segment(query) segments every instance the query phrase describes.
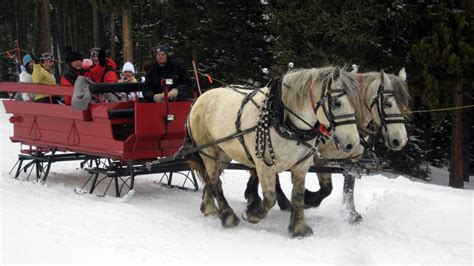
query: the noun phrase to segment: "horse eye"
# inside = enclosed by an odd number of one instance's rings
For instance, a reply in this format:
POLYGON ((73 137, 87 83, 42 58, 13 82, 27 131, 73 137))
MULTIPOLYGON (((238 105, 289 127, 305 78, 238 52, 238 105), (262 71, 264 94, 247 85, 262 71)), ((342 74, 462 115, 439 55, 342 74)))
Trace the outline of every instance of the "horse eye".
POLYGON ((333 109, 336 109, 341 107, 341 102, 336 100, 334 100, 332 106, 333 104, 333 109))
POLYGON ((385 107, 390 108, 392 107, 392 103, 390 102, 388 98, 386 98, 385 103, 384 102, 385 107))

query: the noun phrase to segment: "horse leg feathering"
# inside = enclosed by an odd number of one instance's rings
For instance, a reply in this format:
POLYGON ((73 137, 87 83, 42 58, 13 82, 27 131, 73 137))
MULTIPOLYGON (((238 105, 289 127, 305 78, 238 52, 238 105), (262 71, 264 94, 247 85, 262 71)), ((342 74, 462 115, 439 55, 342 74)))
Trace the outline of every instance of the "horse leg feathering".
POLYGON ((353 224, 361 222, 363 218, 360 214, 356 211, 354 201, 354 194, 355 176, 351 174, 344 174, 343 197, 343 206, 344 210, 343 210, 349 223, 353 223, 353 224))

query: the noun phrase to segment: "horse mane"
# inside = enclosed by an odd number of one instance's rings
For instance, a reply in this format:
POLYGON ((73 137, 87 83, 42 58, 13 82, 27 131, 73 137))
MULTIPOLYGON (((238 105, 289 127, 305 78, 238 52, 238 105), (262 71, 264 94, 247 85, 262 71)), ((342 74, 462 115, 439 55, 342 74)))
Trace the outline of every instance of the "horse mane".
POLYGON ((395 99, 402 113, 406 118, 410 112, 410 109, 411 97, 409 93, 407 83, 403 79, 396 75, 390 74, 387 75, 390 77, 392 88, 394 92, 395 99))
MULTIPOLYGON (((311 87, 318 86, 317 93, 320 95, 322 88, 327 86, 333 77, 332 76, 335 66, 323 67, 325 68, 297 69, 293 70, 284 75, 282 79, 282 99, 285 106, 292 110, 299 110, 307 103, 309 96, 309 92, 310 80, 311 82, 311 87)), ((346 93, 351 104, 355 110, 359 110, 363 107, 358 99, 359 97, 357 89, 357 81, 354 74, 345 71, 345 67, 340 70, 340 74, 339 78, 342 84, 342 88, 346 93)), ((357 125, 362 125, 362 119, 356 111, 356 120, 357 125)))

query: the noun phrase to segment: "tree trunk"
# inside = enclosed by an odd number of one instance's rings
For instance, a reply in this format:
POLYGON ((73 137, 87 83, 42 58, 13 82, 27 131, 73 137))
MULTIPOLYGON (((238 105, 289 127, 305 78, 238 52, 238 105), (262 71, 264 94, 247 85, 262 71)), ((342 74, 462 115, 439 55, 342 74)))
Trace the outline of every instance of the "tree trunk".
MULTIPOLYGON (((35 30, 33 31, 34 37, 33 43, 34 45, 33 50, 32 52, 38 54, 36 53, 41 53, 41 49, 42 41, 41 42, 42 36, 40 30, 35 30)), ((34 3, 34 20, 33 25, 35 29, 39 29, 41 28, 40 15, 40 7, 39 3, 35 2, 34 3)))
POLYGON ((50 0, 42 0, 41 5, 42 25, 43 30, 42 41, 43 39, 42 45, 42 49, 41 53, 47 52, 50 53, 52 52, 52 46, 51 42, 52 36, 51 38, 50 21, 50 0))
POLYGON ((16 39, 19 43, 20 49, 27 49, 28 45, 27 38, 27 34, 28 16, 24 16, 25 12, 27 11, 26 6, 21 4, 19 0, 18 0, 16 1, 15 2, 16 32, 16 39))
POLYGON ((62 55, 63 40, 62 42, 63 35, 60 32, 60 26, 58 22, 58 5, 60 5, 58 0, 52 0, 51 5, 52 3, 53 11, 51 18, 52 41, 53 51, 53 56, 57 61, 58 59, 58 63, 53 66, 54 72, 57 79, 58 79, 62 72, 62 66, 60 62, 63 62, 62 55))
POLYGON ((100 37, 99 36, 99 12, 97 8, 95 7, 93 7, 93 14, 92 18, 93 24, 93 45, 94 47, 98 47, 100 46, 99 41, 100 37))
POLYGON ((110 24, 109 28, 110 32, 110 49, 111 55, 110 55, 113 60, 116 61, 116 44, 115 40, 116 32, 116 11, 112 11, 110 15, 110 24))
MULTIPOLYGON (((463 143, 464 139, 463 132, 464 132, 463 125, 463 109, 457 109, 453 111, 452 120, 452 135, 451 158, 451 170, 450 175, 449 186, 456 188, 463 188, 464 166, 464 154, 463 149, 466 148, 463 143)), ((453 106, 462 106, 463 102, 463 83, 462 81, 458 84, 454 94, 453 106)))
POLYGON ((133 51, 132 28, 132 10, 128 8, 122 10, 122 23, 123 47, 124 51, 123 54, 124 62, 133 62, 133 51))
MULTIPOLYGON (((474 118, 470 109, 463 109, 463 116, 464 122, 463 126, 464 130, 464 141, 465 145, 464 150, 464 157, 465 161, 464 166, 464 182, 470 182, 469 178, 471 174, 474 174, 472 170, 472 161, 474 158, 474 138, 473 140, 474 134, 474 130, 473 125, 474 118)), ((469 98, 468 94, 463 95, 464 100, 464 106, 466 106, 474 104, 473 100, 469 98)), ((469 86, 464 87, 464 92, 469 92, 469 86)))

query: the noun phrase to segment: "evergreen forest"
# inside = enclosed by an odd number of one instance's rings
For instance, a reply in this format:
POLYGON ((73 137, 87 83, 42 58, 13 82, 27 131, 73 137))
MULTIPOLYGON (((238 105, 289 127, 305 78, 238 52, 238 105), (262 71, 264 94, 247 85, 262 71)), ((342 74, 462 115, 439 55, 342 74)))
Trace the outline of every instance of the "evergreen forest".
POLYGON ((391 171, 422 179, 429 180, 430 165, 450 171, 450 186, 460 188, 474 173, 474 4, 470 0, 395 0, 391 1, 371 0, 298 0, 294 1, 272 0, 225 1, 213 0, 68 0, 0 0, 3 9, 0 15, 0 81, 18 81, 19 62, 24 54, 52 53, 57 61, 54 71, 59 78, 64 68, 65 47, 69 47, 87 57, 93 47, 105 48, 120 67, 127 61, 133 62, 139 76, 143 75, 143 65, 154 58, 154 47, 162 43, 172 47, 174 57, 192 71, 192 60, 196 62, 201 85, 206 89, 226 84, 243 84, 257 87, 265 85, 269 79, 285 73, 290 62, 297 68, 323 67, 329 65, 347 66, 358 65, 359 72, 380 71, 396 74, 405 66, 411 98, 411 112, 407 126, 409 141, 402 151, 387 151, 378 137, 374 138, 377 153, 391 171))

